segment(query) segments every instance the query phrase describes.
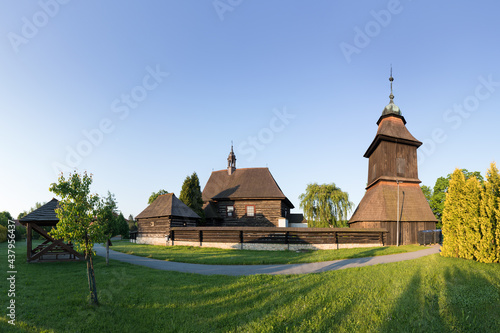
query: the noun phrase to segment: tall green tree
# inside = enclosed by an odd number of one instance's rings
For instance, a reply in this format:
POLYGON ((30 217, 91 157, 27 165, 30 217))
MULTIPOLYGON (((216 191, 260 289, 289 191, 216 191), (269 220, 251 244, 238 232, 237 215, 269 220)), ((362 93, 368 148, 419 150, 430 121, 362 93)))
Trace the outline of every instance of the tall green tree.
POLYGON ((333 183, 329 184, 320 184, 321 186, 316 183, 307 185, 306 192, 299 196, 300 201, 300 205, 308 222, 308 226, 313 227, 347 227, 347 216, 353 207, 353 203, 349 201, 348 193, 343 191, 333 183))
POLYGON ((93 247, 94 243, 98 243, 106 241, 105 227, 102 222, 102 218, 95 218, 100 216, 102 212, 102 203, 99 196, 90 192, 90 186, 92 183, 92 175, 88 175, 86 172, 82 174, 75 173, 69 175, 67 180, 62 173, 57 182, 50 185, 50 190, 61 198, 59 202, 59 207, 56 211, 59 221, 56 228, 52 229, 50 233, 53 237, 74 243, 77 250, 83 251, 87 264, 87 273, 90 296, 90 302, 95 305, 99 305, 96 285, 93 262, 92 258, 94 254, 93 247))
POLYGON ((202 208, 203 204, 202 195, 201 189, 198 176, 195 171, 191 176, 187 176, 182 186, 182 187, 179 199, 185 204, 189 207, 203 219, 204 217, 204 213, 202 208))
POLYGON ((499 207, 500 203, 500 173, 493 162, 487 173, 486 181, 472 173, 467 174, 458 169, 451 175, 443 212, 443 240, 442 255, 475 260, 488 263, 500 261, 500 241, 500 233, 498 229, 500 213, 499 207))
POLYGON ((495 163, 492 163, 486 174, 486 181, 484 185, 484 193, 481 205, 481 217, 480 230, 481 238, 476 255, 478 261, 487 263, 500 262, 500 173, 495 163))
POLYGON ((150 204, 159 196, 164 194, 168 194, 169 192, 165 190, 162 189, 157 192, 152 192, 148 200, 148 204, 150 204))
POLYGON ((465 218, 463 221, 463 228, 461 240, 462 244, 462 252, 461 257, 467 259, 476 259, 477 249, 480 243, 481 238, 480 229, 480 216, 481 202, 483 189, 480 181, 472 174, 465 182, 464 194, 466 194, 462 203, 462 207, 465 211, 465 218))
POLYGON ((127 219, 129 230, 130 232, 138 230, 137 229, 137 223, 134 218, 132 214, 130 214, 128 220, 127 219))
POLYGON ((423 193, 428 202, 429 204, 432 198, 432 191, 431 187, 424 185, 422 185, 420 186, 423 193))
POLYGON ((129 237, 129 226, 127 221, 122 213, 121 211, 117 217, 117 220, 118 234, 122 236, 124 239, 128 239, 129 237))
MULTIPOLYGON (((447 177, 440 177, 437 179, 433 189, 431 198, 429 203, 432 210, 436 218, 438 219, 437 228, 442 228, 442 217, 444 208, 444 204, 446 199, 446 194, 452 174, 448 174, 447 177)), ((471 172, 466 169, 460 169, 466 180, 472 177, 475 177, 482 183, 484 179, 478 171, 471 172)))
POLYGON ((110 264, 109 263, 109 251, 110 239, 115 235, 119 234, 118 218, 117 209, 117 204, 115 196, 109 190, 107 196, 107 197, 102 200, 102 208, 100 212, 99 217, 104 229, 104 233, 107 239, 106 242, 106 265, 110 264))
POLYGON ((444 206, 442 218, 442 223, 443 245, 441 251, 441 256, 452 257, 459 257, 461 252, 463 229, 463 222, 466 217, 465 212, 460 206, 466 195, 464 192, 465 186, 465 178, 462 172, 458 169, 456 169, 451 176, 447 187, 446 198, 444 202, 444 206))

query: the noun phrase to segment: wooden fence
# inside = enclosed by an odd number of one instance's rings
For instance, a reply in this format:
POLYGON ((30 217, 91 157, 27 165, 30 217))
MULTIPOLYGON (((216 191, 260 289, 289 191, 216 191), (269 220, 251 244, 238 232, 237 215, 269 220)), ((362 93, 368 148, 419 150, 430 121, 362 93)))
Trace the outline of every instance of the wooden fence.
POLYGON ((203 243, 233 243, 246 244, 250 243, 257 244, 364 244, 385 245, 387 241, 387 229, 361 229, 339 228, 288 228, 266 227, 175 227, 170 229, 169 239, 172 246, 177 242, 186 242, 199 243, 199 246, 203 246, 203 243))

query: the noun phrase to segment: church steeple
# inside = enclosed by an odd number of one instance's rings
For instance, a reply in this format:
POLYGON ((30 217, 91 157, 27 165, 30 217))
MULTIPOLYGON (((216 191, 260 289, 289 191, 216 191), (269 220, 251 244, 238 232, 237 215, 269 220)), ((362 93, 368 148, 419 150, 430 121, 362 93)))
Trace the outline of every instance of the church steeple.
POLYGON ((231 151, 227 159, 228 163, 228 174, 231 175, 236 169, 236 157, 233 150, 233 142, 231 145, 231 151))
POLYGON ((394 104, 394 99, 392 83, 393 83, 394 79, 392 75, 392 67, 391 65, 390 79, 389 77, 391 91, 390 98, 390 103, 385 107, 383 111, 382 116, 393 114, 401 116, 402 115, 401 111, 398 106, 394 104))

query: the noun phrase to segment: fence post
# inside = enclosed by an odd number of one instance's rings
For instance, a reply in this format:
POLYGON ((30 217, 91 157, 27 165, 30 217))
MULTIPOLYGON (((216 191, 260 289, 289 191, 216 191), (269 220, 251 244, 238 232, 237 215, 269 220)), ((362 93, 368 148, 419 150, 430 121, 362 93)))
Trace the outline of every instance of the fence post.
POLYGON ((203 237, 203 231, 201 230, 199 230, 199 239, 200 247, 202 247, 203 237))
POLYGON ((175 235, 175 231, 173 230, 171 230, 171 236, 172 246, 174 246, 175 235))
POLYGON ((287 244, 287 248, 288 250, 290 249, 289 238, 289 232, 288 230, 285 234, 285 244, 287 244))
POLYGON ((244 243, 243 234, 243 230, 240 230, 239 235, 240 233, 239 237, 240 237, 241 250, 243 250, 243 241, 244 243))

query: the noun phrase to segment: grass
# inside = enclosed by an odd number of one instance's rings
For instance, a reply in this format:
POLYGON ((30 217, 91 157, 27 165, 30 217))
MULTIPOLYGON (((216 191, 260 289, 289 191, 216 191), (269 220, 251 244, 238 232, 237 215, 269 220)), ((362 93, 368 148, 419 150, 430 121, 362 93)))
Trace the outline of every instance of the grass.
POLYGON ((194 247, 180 246, 168 247, 164 246, 144 245, 131 243, 125 239, 121 241, 113 241, 112 250, 134 255, 169 261, 192 263, 220 265, 243 265, 266 264, 287 264, 317 262, 328 261, 340 259, 369 257, 416 251, 424 249, 424 247, 416 245, 406 245, 398 247, 393 246, 349 249, 329 250, 318 250, 301 252, 291 251, 258 251, 194 247))
MULTIPOLYGON (((84 263, 59 263, 27 264, 25 260, 25 243, 18 243, 16 250, 16 327, 9 325, 5 316, 8 300, 6 292, 0 293, 0 332, 287 332, 402 332, 497 332, 500 325, 500 265, 479 263, 462 259, 444 258, 437 254, 409 261, 314 274, 291 276, 271 276, 261 275, 241 277, 223 276, 208 276, 155 270, 114 261, 107 267, 103 258, 96 258, 95 267, 100 307, 87 306, 88 288, 84 263)), ((3 269, 0 287, 2 291, 8 290, 6 268, 6 242, 0 245, 0 261, 3 269)))

